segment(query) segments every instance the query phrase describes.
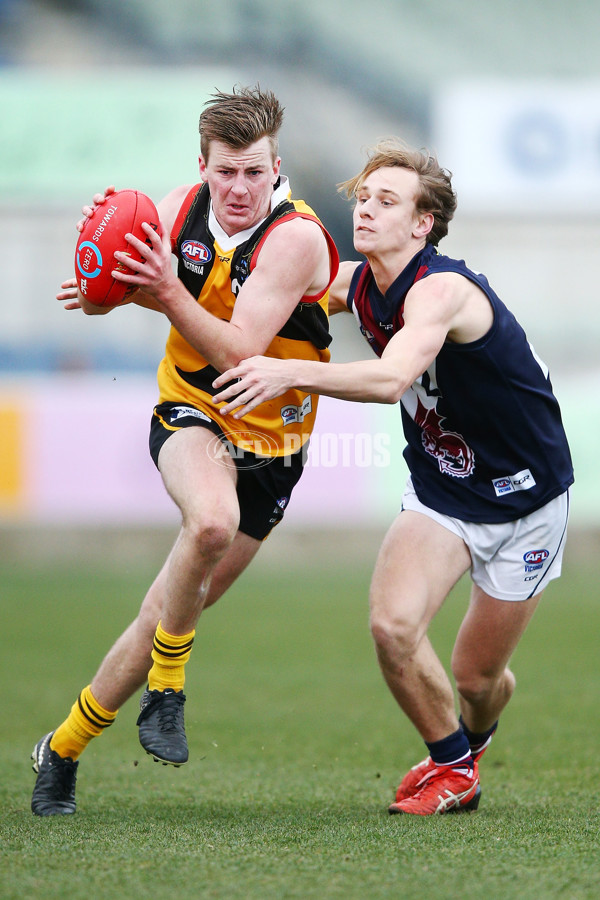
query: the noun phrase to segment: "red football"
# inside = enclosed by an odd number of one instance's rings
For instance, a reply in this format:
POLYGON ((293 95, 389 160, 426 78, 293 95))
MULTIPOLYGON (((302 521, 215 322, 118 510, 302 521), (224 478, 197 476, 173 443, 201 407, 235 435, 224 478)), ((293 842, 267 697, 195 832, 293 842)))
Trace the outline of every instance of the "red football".
POLYGON ((86 222, 77 242, 75 257, 75 273, 78 287, 82 295, 91 303, 98 306, 116 306, 137 288, 112 278, 112 270, 129 271, 113 257, 116 250, 126 252, 134 259, 141 260, 140 256, 125 239, 124 235, 130 233, 143 241, 148 242, 147 236, 141 228, 143 222, 150 224, 155 230, 159 231, 159 219, 156 207, 148 196, 136 190, 125 189, 109 195, 104 203, 96 208, 86 222))

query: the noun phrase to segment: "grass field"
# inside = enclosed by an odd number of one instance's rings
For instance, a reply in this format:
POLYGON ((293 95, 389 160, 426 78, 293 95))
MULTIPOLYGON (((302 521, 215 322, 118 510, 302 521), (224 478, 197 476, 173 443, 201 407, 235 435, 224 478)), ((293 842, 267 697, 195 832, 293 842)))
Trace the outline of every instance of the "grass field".
MULTIPOLYGON (((180 770, 157 765, 139 748, 136 726, 137 698, 125 705, 112 729, 85 751, 79 771, 77 816, 45 819, 33 817, 29 807, 34 778, 28 757, 35 741, 61 721, 81 687, 90 680, 101 655, 135 612, 155 567, 108 571, 86 566, 2 566, 2 674, 0 898, 10 898, 170 898, 325 898, 482 898, 587 898, 600 896, 598 765, 600 677, 598 659, 599 611, 595 569, 582 562, 568 564, 562 580, 551 586, 513 661, 519 687, 482 764, 482 801, 478 813, 425 819, 389 816, 386 811, 400 775, 424 755, 421 740, 396 710, 378 671, 368 632, 366 600, 371 567, 360 561, 354 565, 265 567, 257 560, 242 583, 202 619, 188 672, 186 720, 192 759, 180 770)), ((434 626, 433 640, 445 663, 467 598, 467 583, 459 585, 434 626)))

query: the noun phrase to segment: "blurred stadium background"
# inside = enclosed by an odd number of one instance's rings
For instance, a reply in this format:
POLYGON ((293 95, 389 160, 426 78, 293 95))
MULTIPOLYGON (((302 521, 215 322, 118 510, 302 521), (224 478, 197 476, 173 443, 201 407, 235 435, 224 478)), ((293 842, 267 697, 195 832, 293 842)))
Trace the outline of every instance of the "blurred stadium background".
MULTIPOLYGON (((556 0, 498 0, 493 5, 466 0, 303 0, 221 0, 220 4, 177 0, 0 0, 0 246, 3 294, 0 317, 0 556, 5 559, 84 553, 97 546, 92 535, 102 529, 102 554, 155 553, 156 541, 169 540, 177 519, 147 453, 147 431, 167 326, 161 316, 135 308, 92 319, 64 311, 54 298, 60 281, 71 275, 79 209, 108 184, 141 189, 157 200, 173 186, 197 180, 197 118, 210 92, 258 82, 275 90, 287 109, 280 150, 295 193, 314 205, 336 239, 343 259, 352 257, 350 208, 334 187, 362 167, 367 146, 394 134, 435 151, 454 176, 460 207, 442 251, 465 258, 472 268, 482 271, 525 326, 539 354, 548 362, 573 450, 576 472, 572 526, 580 539, 600 534, 600 485, 595 469, 600 433, 599 297, 594 271, 600 269, 600 5, 594 0, 565 4, 556 0)), ((337 530, 327 549, 371 550, 369 540, 352 538, 363 528, 377 540, 398 507, 405 474, 398 410, 323 400, 309 468, 269 552, 281 555, 283 540, 292 541, 290 553, 315 550, 323 528, 337 530)), ((333 320, 333 358, 339 360, 369 355, 352 322, 333 320)))

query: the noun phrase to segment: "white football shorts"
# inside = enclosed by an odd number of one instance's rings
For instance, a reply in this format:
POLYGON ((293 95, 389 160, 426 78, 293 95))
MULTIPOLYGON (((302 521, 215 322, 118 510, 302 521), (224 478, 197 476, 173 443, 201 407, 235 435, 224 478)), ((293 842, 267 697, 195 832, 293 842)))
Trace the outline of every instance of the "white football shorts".
POLYGON ((507 523, 489 524, 466 522, 437 512, 419 502, 409 477, 402 501, 402 509, 422 513, 457 535, 464 541, 471 555, 471 575, 473 582, 493 598, 510 601, 523 601, 540 593, 550 581, 560 576, 569 514, 569 494, 568 490, 539 509, 524 517, 507 523))

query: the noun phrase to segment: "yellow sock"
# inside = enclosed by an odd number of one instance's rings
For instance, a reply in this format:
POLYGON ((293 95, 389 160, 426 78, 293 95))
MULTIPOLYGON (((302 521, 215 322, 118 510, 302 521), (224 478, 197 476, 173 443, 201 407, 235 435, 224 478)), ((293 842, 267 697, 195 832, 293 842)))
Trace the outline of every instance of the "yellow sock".
POLYGON ((69 716, 56 730, 50 742, 50 748, 64 758, 69 757, 75 761, 83 751, 92 738, 101 734, 103 730, 111 725, 117 715, 117 711, 109 711, 105 709, 96 701, 88 685, 81 692, 71 709, 69 716))
POLYGON ((153 664, 148 676, 148 686, 150 690, 158 690, 162 691, 168 688, 178 691, 183 690, 185 679, 185 664, 189 659, 195 634, 194 630, 185 635, 171 635, 164 631, 159 621, 154 638, 152 653, 153 664))

